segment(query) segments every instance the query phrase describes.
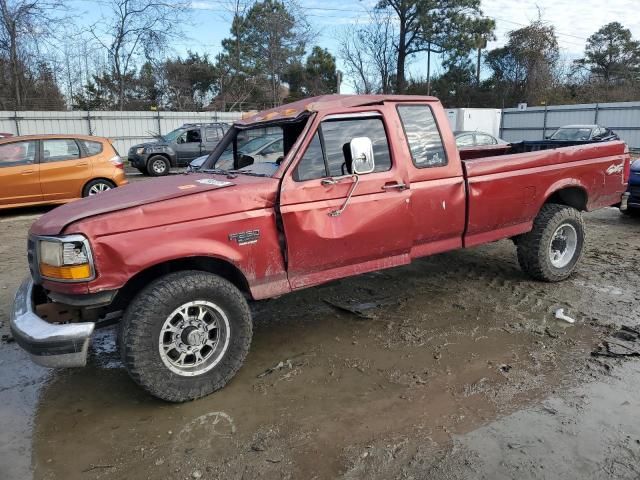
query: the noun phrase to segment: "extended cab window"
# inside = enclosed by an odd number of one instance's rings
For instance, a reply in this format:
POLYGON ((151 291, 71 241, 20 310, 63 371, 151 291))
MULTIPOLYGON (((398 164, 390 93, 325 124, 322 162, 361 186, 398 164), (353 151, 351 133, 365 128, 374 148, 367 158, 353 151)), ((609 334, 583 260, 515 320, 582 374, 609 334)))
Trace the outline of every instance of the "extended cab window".
POLYGON ((397 108, 402 122, 414 165, 419 168, 439 167, 447 165, 447 159, 439 130, 430 107, 426 105, 399 105, 397 108))
POLYGON ((341 120, 329 120, 322 122, 313 139, 294 173, 294 180, 301 181, 333 176, 339 176, 351 173, 351 164, 349 142, 355 137, 367 137, 371 139, 373 145, 375 172, 386 171, 391 168, 391 161, 386 132, 381 117, 373 118, 360 118, 341 120))
POLYGON ((34 141, 24 141, 22 142, 16 142, 0 145, 0 168, 5 167, 33 164, 35 162, 36 142, 34 141))
POLYGON ((71 160, 80 158, 80 151, 74 139, 51 139, 47 140, 43 140, 43 162, 51 162, 71 160))

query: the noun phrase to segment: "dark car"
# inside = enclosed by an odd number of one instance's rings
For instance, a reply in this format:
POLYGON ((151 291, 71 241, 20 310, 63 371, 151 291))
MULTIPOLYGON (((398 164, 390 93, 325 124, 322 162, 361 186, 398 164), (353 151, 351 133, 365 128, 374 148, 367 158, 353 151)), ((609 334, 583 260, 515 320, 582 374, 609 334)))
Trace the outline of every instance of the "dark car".
MULTIPOLYGON (((238 153, 242 155, 247 155, 253 158, 254 163, 275 163, 283 154, 284 148, 282 135, 265 135, 267 136, 256 137, 244 142, 243 145, 238 147, 238 153)), ((232 154, 223 154, 219 159, 214 168, 228 169, 233 168, 232 162, 233 158, 232 154)), ((204 163, 208 157, 208 154, 194 159, 189 165, 188 171, 197 171, 204 163)))
POLYGON ((620 138, 611 129, 595 124, 588 124, 586 125, 568 125, 560 127, 551 135, 546 139, 554 141, 604 141, 617 140, 620 138))
POLYGON ((631 166, 628 187, 627 193, 623 199, 624 207, 621 208, 621 211, 626 214, 636 214, 640 213, 640 159, 636 159, 631 166))
POLYGON ((476 131, 454 131, 454 135, 456 139, 456 145, 459 149, 461 148, 481 146, 500 145, 506 145, 508 142, 493 136, 487 133, 476 131))
POLYGON ((229 128, 229 125, 222 123, 202 123, 200 124, 187 124, 162 136, 158 136, 156 141, 135 145, 129 149, 128 158, 131 165, 143 173, 155 176, 168 175, 170 168, 187 166, 192 160, 205 154, 211 153, 229 128))

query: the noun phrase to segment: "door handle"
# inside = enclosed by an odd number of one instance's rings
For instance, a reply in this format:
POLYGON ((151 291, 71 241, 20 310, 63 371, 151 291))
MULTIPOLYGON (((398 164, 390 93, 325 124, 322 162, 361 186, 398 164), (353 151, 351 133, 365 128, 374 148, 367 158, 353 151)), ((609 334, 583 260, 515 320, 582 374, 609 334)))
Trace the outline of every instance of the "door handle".
POLYGON ((76 166, 79 167, 88 166, 88 163, 86 162, 82 162, 84 163, 77 163, 76 166))
POLYGON ((389 182, 382 186, 382 189, 388 191, 393 190, 397 190, 402 191, 409 188, 409 186, 404 183, 400 182, 389 182))
POLYGON ((26 175, 33 174, 34 172, 34 170, 25 170, 21 172, 22 175, 26 175))

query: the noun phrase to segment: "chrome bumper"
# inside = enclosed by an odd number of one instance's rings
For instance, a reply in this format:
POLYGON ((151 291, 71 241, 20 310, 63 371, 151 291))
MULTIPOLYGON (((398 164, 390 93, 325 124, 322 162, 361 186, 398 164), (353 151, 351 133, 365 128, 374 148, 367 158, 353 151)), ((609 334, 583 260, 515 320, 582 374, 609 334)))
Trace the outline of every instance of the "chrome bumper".
POLYGON ((16 342, 29 353, 33 362, 46 367, 78 367, 85 366, 90 338, 95 326, 95 323, 84 323, 52 324, 37 316, 34 310, 32 296, 34 283, 29 277, 21 285, 16 293, 10 320, 10 328, 16 342))

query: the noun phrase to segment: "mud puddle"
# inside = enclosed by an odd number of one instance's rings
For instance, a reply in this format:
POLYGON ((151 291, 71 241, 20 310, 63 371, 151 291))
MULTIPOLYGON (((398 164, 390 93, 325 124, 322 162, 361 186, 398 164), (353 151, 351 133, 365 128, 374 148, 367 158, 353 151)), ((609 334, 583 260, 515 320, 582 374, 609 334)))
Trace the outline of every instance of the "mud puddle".
POLYGON ((552 308, 544 302, 525 315, 507 319, 492 306, 487 312, 471 307, 458 291, 434 291, 418 284, 409 299, 397 293, 396 274, 421 284, 422 280, 406 269, 341 282, 258 305, 255 336, 250 355, 239 375, 229 386, 209 398, 178 406, 155 402, 137 389, 118 366, 113 336, 105 335, 101 342, 103 353, 90 368, 58 374, 44 391, 36 419, 34 446, 36 478, 153 478, 171 473, 180 478, 201 475, 205 478, 334 478, 352 471, 351 447, 417 432, 435 446, 448 444, 451 434, 466 432, 545 396, 550 389, 575 382, 583 373, 590 351, 598 341, 598 332, 583 322, 571 328, 553 318, 552 308), (367 305, 385 287, 385 296, 399 298, 394 304, 367 309, 367 319, 325 302, 342 292, 349 305, 367 305))

